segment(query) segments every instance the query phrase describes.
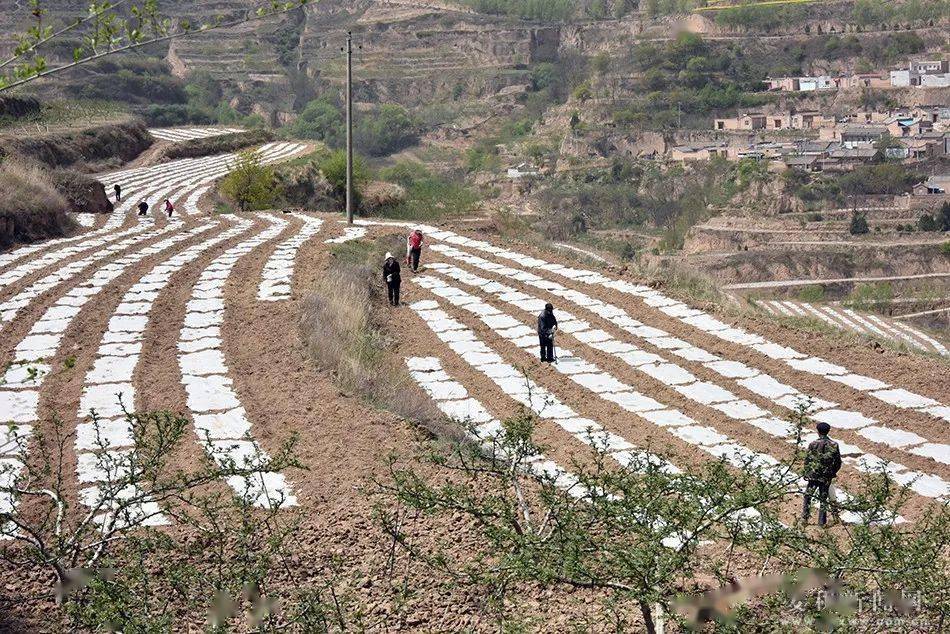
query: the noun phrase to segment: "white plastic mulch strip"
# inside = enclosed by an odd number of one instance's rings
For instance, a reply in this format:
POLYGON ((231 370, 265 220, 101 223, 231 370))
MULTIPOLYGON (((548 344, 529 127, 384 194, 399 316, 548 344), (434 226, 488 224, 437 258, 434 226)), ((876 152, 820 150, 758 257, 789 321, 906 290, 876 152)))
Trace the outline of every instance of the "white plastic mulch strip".
POLYGON ((900 322, 869 313, 862 313, 836 305, 825 305, 791 301, 766 300, 757 302, 758 306, 766 312, 774 315, 816 318, 836 328, 852 331, 858 334, 877 337, 923 351, 946 355, 950 352, 942 343, 918 329, 911 328, 900 322))
MULTIPOLYGON (((707 406, 742 424, 749 424, 773 436, 795 443, 795 432, 786 420, 775 417, 748 400, 742 399, 722 386, 700 380, 686 369, 657 355, 638 348, 632 344, 619 341, 604 331, 592 328, 590 324, 563 310, 559 314, 559 329, 586 345, 621 360, 634 369, 660 382, 700 405, 707 406)), ((429 267, 465 284, 475 287, 533 316, 544 308, 545 301, 520 292, 516 289, 475 275, 451 265, 432 263, 429 267)), ((899 482, 909 484, 914 491, 927 497, 942 497, 950 494, 950 485, 937 475, 911 470, 896 463, 889 463, 888 471, 896 474, 899 482)), ((780 383, 764 375, 750 376, 743 372, 744 366, 736 362, 718 361, 717 369, 726 376, 739 377, 761 391, 784 392, 780 383)), ((877 470, 887 461, 858 447, 839 440, 846 461, 862 471, 877 470)), ((580 374, 589 389, 605 393, 617 385, 594 374, 580 374)), ((865 427, 865 437, 891 445, 895 444, 894 436, 880 435, 880 427, 865 427)), ((787 400, 774 402, 782 408, 790 405, 787 400)), ((806 432, 806 441, 815 436, 814 432, 806 432)), ((581 305, 590 307, 591 298, 581 305)), ((893 434, 902 433, 896 430, 887 430, 893 434)))
POLYGON ((325 241, 328 244, 340 244, 359 239, 365 236, 367 232, 366 227, 347 227, 342 235, 325 241))
MULTIPOLYGON (((653 425, 661 427, 674 436, 740 468, 753 463, 767 468, 780 464, 773 456, 756 452, 708 426, 703 426, 683 413, 639 392, 595 365, 576 356, 570 350, 559 348, 559 362, 553 366, 571 381, 653 425)), ((422 276, 411 280, 452 304, 474 314, 493 331, 519 348, 526 351, 539 345, 533 329, 475 297, 436 278, 422 276)), ((848 521, 860 521, 859 517, 847 517, 848 521)))
MULTIPOLYGON (((242 257, 279 235, 288 226, 285 221, 269 216, 263 216, 272 224, 266 230, 228 249, 205 268, 193 290, 178 343, 179 355, 178 360, 187 397, 187 405, 192 414, 196 433, 201 443, 210 447, 211 457, 224 467, 253 468, 265 464, 269 457, 251 436, 251 422, 233 386, 233 380, 225 362, 222 346, 221 331, 224 319, 224 286, 234 267, 242 257)), ((283 473, 267 472, 251 477, 233 476, 227 481, 237 494, 261 507, 292 506, 298 504, 283 473)))
MULTIPOLYGON (((130 253, 100 269, 85 282, 73 288, 48 309, 34 325, 27 336, 20 341, 15 350, 15 362, 7 369, 0 387, 0 410, 6 434, 14 433, 26 440, 39 418, 39 404, 40 390, 48 374, 52 371, 51 360, 57 353, 69 325, 80 312, 82 307, 131 267, 148 257, 156 255, 211 228, 211 223, 185 231, 178 232, 136 252, 130 253)), ((21 461, 25 456, 15 455, 9 457, 21 461)), ((11 477, 15 477, 18 472, 12 472, 11 477)), ((11 449, 19 454, 18 448, 11 449)))
MULTIPOLYGON (((487 446, 491 446, 493 438, 502 431, 502 423, 490 415, 479 401, 469 396, 467 390, 444 371, 440 359, 433 357, 411 357, 406 359, 406 364, 412 377, 432 398, 437 406, 447 417, 466 424, 475 425, 471 432, 473 439, 487 446)), ((555 485, 577 497, 583 497, 587 492, 578 482, 577 478, 540 453, 526 459, 527 468, 537 475, 550 477, 555 485)))
POLYGON ((304 223, 296 234, 279 245, 267 261, 263 269, 257 296, 258 300, 265 301, 277 301, 289 299, 292 293, 291 282, 294 274, 297 255, 302 246, 320 231, 323 223, 321 219, 297 213, 291 215, 304 223))
POLYGON ((148 130, 152 136, 160 140, 177 142, 211 137, 244 132, 244 130, 239 128, 213 127, 184 127, 182 128, 156 128, 148 130))
MULTIPOLYGON (((77 476, 82 485, 121 478, 124 453, 133 443, 133 431, 122 406, 130 412, 135 411, 136 396, 132 380, 140 361, 145 332, 156 300, 176 272, 215 246, 248 230, 251 221, 239 220, 235 225, 176 254, 154 267, 127 291, 114 312, 100 341, 96 361, 86 376, 77 417, 81 422, 77 426, 75 444, 77 455, 77 476), (98 425, 86 417, 93 409, 99 416, 98 425)), ((166 523, 155 504, 150 502, 139 508, 126 508, 125 513, 138 513, 150 523, 166 523)), ((82 490, 82 500, 90 507, 102 507, 99 487, 94 485, 82 490)))

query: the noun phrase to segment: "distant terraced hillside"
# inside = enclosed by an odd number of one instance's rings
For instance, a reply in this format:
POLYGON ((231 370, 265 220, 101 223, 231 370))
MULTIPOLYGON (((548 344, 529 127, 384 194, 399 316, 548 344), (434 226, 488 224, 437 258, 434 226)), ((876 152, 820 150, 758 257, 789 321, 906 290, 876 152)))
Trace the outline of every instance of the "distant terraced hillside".
MULTIPOLYGON (((560 27, 511 21, 507 18, 476 14, 453 3, 439 2, 325 0, 289 14, 174 41, 164 51, 177 74, 184 75, 200 69, 228 82, 252 110, 288 112, 314 94, 343 82, 342 48, 347 30, 354 31, 357 90, 359 98, 391 100, 410 104, 463 94, 476 98, 510 85, 527 82, 526 68, 532 64, 556 58, 560 43, 560 27)), ((199 25, 214 15, 233 20, 260 4, 249 0, 175 0, 161 3, 167 14, 199 25)), ((10 34, 30 19, 24 4, 15 0, 0 0, 0 31, 7 35, 0 48, 10 48, 10 34)), ((85 3, 67 0, 54 8, 54 20, 67 20, 83 13, 85 3)), ((71 46, 63 45, 59 54, 71 54, 71 46)))

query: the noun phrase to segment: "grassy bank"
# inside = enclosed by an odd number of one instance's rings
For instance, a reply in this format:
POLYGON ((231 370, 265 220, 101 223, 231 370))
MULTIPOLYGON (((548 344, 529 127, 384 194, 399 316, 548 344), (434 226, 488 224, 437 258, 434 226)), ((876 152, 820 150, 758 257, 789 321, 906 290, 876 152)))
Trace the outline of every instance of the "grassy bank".
POLYGON ((28 136, 22 135, 0 137, 0 156, 18 155, 52 167, 70 167, 81 164, 82 170, 91 171, 104 167, 115 166, 135 158, 152 145, 153 139, 141 121, 106 125, 55 133, 28 136))
POLYGON ((264 144, 273 141, 276 137, 273 132, 266 130, 254 130, 245 132, 192 140, 176 143, 168 147, 162 154, 164 158, 170 160, 186 158, 194 158, 232 152, 243 149, 264 144))
POLYGON ((387 250, 396 252, 403 242, 400 236, 376 240, 359 240, 338 245, 333 251, 333 264, 326 269, 313 294, 307 301, 301 322, 302 334, 314 362, 320 369, 331 373, 340 388, 359 397, 375 407, 389 411, 421 425, 439 437, 460 438, 460 430, 450 423, 411 379, 400 359, 394 352, 395 340, 389 329, 389 313, 379 277, 379 267, 387 250))
POLYGON ((48 170, 28 163, 5 160, 0 163, 0 190, 3 194, 0 198, 0 249, 7 249, 18 244, 28 243, 68 235, 77 229, 77 225, 66 215, 71 206, 66 198, 56 190, 48 170))

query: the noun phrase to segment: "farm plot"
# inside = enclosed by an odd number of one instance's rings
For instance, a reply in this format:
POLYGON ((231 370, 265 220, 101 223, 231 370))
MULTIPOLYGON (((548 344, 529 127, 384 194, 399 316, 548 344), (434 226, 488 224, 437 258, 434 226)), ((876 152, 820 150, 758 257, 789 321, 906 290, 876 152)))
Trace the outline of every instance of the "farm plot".
MULTIPOLYGON (((911 520, 926 504, 950 496, 950 454, 945 422, 950 413, 936 389, 927 397, 896 379, 803 352, 732 325, 648 287, 593 271, 573 268, 434 227, 421 226, 430 242, 420 274, 404 273, 408 309, 392 313, 408 345, 426 349, 405 359, 409 374, 447 417, 470 422, 475 440, 485 443, 503 427, 501 421, 523 408, 536 416, 543 452, 529 458, 525 467, 578 496, 585 494, 568 461, 600 447, 618 466, 657 464, 674 473, 708 460, 722 460, 735 469, 762 468, 766 477, 797 493, 804 482, 778 465, 792 453, 796 432, 786 421, 791 411, 804 405, 814 419, 832 423, 846 460, 837 495, 844 503, 865 474, 883 471, 914 496, 907 517, 868 517, 846 510, 840 518, 849 523, 911 520), (536 358, 535 317, 547 301, 558 306, 558 362, 543 366, 536 358), (670 462, 657 456, 663 446, 670 462)), ((309 392, 300 389, 308 362, 293 334, 275 333, 267 315, 278 315, 283 330, 299 322, 305 293, 314 280, 314 262, 328 266, 335 246, 409 225, 366 220, 347 228, 328 216, 300 213, 211 214, 202 204, 214 180, 227 173, 233 154, 106 174, 106 183, 121 183, 126 196, 106 223, 79 236, 0 255, 0 308, 5 374, 0 390, 0 461, 8 480, 37 458, 29 452, 37 431, 55 414, 70 425, 77 495, 89 508, 100 508, 103 486, 121 474, 103 465, 120 464, 136 439, 123 409, 160 406, 186 414, 195 440, 217 464, 255 465, 275 454, 282 434, 323 432, 311 420, 287 414, 312 411, 309 392), (144 197, 154 205, 148 217, 139 218, 134 207, 144 197), (167 219, 157 203, 168 196, 178 213, 167 219), (249 349, 267 360, 268 368, 248 362, 249 349)), ((227 480, 221 487, 262 507, 306 507, 313 502, 312 476, 294 471, 227 480)), ((297 143, 272 143, 260 149, 265 161, 279 161, 306 149, 297 143)), ((171 523, 145 496, 136 513, 150 524, 171 523)))
POLYGON ((869 336, 924 351, 944 355, 950 355, 950 351, 941 342, 922 331, 900 321, 869 313, 862 313, 840 305, 814 304, 805 302, 774 300, 765 300, 756 303, 762 310, 771 315, 816 319, 834 328, 869 336))
POLYGON ((160 140, 165 141, 177 142, 245 132, 239 128, 212 126, 205 127, 154 128, 149 130, 153 137, 160 140))

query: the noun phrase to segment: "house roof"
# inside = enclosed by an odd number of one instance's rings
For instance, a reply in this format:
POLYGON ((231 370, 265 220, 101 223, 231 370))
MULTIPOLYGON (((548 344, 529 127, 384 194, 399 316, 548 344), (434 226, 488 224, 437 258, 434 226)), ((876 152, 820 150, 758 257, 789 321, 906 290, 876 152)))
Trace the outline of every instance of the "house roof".
POLYGON ((800 151, 804 153, 823 152, 827 151, 832 144, 831 142, 823 141, 814 141, 810 140, 803 143, 799 146, 800 151))
POLYGON ((789 166, 809 166, 817 162, 819 157, 813 155, 811 156, 789 156, 784 158, 784 163, 789 166))
POLYGON ((873 148, 834 148, 829 153, 829 157, 834 158, 870 159, 874 156, 877 150, 873 148))
POLYGON ((842 132, 844 134, 884 134, 887 130, 886 126, 880 125, 853 125, 846 125, 842 132))

